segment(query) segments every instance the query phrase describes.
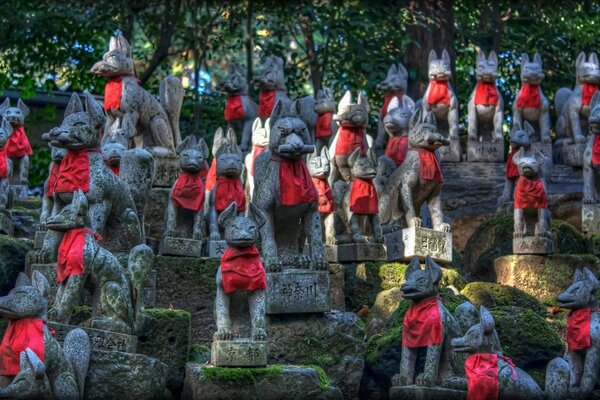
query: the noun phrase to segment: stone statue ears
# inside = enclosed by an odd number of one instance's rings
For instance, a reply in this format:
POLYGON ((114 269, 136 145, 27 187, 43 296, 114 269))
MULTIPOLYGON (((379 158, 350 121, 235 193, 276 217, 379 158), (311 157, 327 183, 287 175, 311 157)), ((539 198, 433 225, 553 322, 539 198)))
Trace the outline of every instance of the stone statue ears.
POLYGON ((491 62, 496 65, 498 64, 498 57, 495 51, 491 50, 488 56, 488 62, 491 62))
POLYGON ((486 58, 485 52, 481 50, 479 50, 477 54, 476 59, 477 63, 488 60, 486 58))
POLYGON ((522 128, 519 122, 514 121, 510 132, 511 134, 516 132, 522 130, 522 128))
POLYGON ((0 115, 2 115, 10 106, 10 99, 7 97, 0 106, 0 115))
POLYGON ((104 127, 105 121, 105 116, 103 108, 98 104, 92 95, 88 92, 84 92, 86 111, 90 119, 91 125, 96 129, 100 129, 104 127))
POLYGON ((397 65, 398 76, 399 75, 406 77, 408 76, 408 72, 402 63, 399 62, 397 65))
POLYGON ((196 140, 195 136, 191 135, 181 141, 179 145, 176 148, 176 154, 180 154, 184 151, 190 148, 196 147, 196 140))
POLYGON ((267 220, 266 216, 265 215, 256 204, 252 203, 250 203, 250 216, 251 218, 255 223, 258 229, 260 229, 266 224, 267 220))
POLYGON ((25 273, 21 272, 20 271, 16 280, 15 287, 26 286, 31 286, 31 282, 29 278, 25 273))
POLYGON ((589 55, 588 60, 589 62, 594 64, 597 66, 599 66, 600 65, 597 54, 593 52, 589 55))
POLYGON ((236 202, 232 202, 226 209, 222 211, 218 218, 217 222, 220 228, 224 229, 232 223, 237 216, 237 206, 236 202))
POLYGON ((2 119, 0 127, 7 135, 11 135, 13 131, 13 128, 11 124, 3 117, 2 118, 2 119))
POLYGON ((448 63, 451 63, 451 61, 449 53, 446 48, 442 52, 442 60, 448 63))
POLYGON ((542 67, 542 61, 541 57, 539 53, 535 53, 533 58, 533 62, 537 64, 541 67, 542 67))
POLYGON ((480 317, 480 321, 481 327, 482 327, 485 334, 488 335, 492 333, 495 329, 495 322, 492 315, 491 314, 484 306, 481 306, 479 311, 480 317))
POLYGON ((254 121, 252 127, 252 132, 254 132, 258 130, 258 129, 262 129, 263 127, 261 119, 258 116, 254 121))
POLYGON ((83 216, 87 214, 88 210, 88 203, 87 199, 85 195, 80 188, 77 191, 73 192, 73 198, 71 204, 72 204, 76 207, 77 213, 79 216, 83 216))
POLYGON ((435 49, 432 49, 429 53, 428 59, 428 63, 432 63, 430 62, 434 61, 438 59, 437 51, 436 53, 435 49))
POLYGON ((212 150, 212 155, 216 157, 216 155, 219 149, 223 143, 225 137, 224 136, 224 132, 222 128, 218 127, 214 134, 212 150))
POLYGON ((361 152, 361 148, 359 147, 355 149, 348 158, 348 165, 352 168, 356 162, 360 157, 361 152))
POLYGON ((290 114, 299 118, 305 121, 305 116, 302 104, 299 100, 294 100, 291 106, 290 110, 290 114))
POLYGON ((586 267, 584 267, 582 274, 584 278, 588 285, 589 284, 592 291, 597 291, 600 287, 600 283, 592 271, 586 267))
POLYGON ((206 142, 203 138, 200 138, 197 142, 196 148, 203 154, 204 158, 204 159, 208 158, 209 154, 208 146, 206 142))
POLYGON ((596 106, 600 104, 600 93, 597 91, 593 96, 590 103, 590 108, 592 109, 596 108, 596 106))
POLYGON ((441 280, 442 276, 442 272, 440 267, 430 256, 426 256, 426 268, 425 268, 429 275, 433 283, 436 284, 441 280))
POLYGON ((118 31, 115 36, 111 36, 109 43, 109 51, 119 50, 123 52, 128 58, 132 58, 130 44, 120 31, 118 31))
POLYGON ((585 52, 580 52, 576 59, 576 68, 579 68, 581 64, 583 64, 586 60, 586 56, 585 52))
POLYGON ((362 105, 366 108, 366 112, 368 113, 370 109, 370 106, 367 97, 364 95, 363 94, 361 90, 358 95, 358 99, 357 104, 362 105))
POLYGON ((283 104, 281 100, 277 100, 277 102, 273 108, 272 112, 270 116, 270 120, 273 125, 284 115, 283 104))
POLYGON ((392 64, 388 70, 387 75, 388 78, 390 78, 398 74, 398 69, 396 65, 394 64, 392 64))
POLYGON ((418 107, 416 111, 413 114, 410 120, 409 125, 409 130, 411 130, 422 122, 422 119, 423 111, 421 107, 418 107))
POLYGON ((525 121, 524 124, 524 130, 527 132, 530 139, 532 138, 535 132, 535 130, 529 122, 525 121))
POLYGON ((420 261, 417 257, 413 257, 406 270, 404 276, 406 281, 407 280, 408 280, 411 275, 416 272, 421 270, 421 266, 420 261))
POLYGON ((320 155, 321 157, 327 159, 325 160, 330 161, 330 154, 328 149, 325 145, 321 150, 320 155))
POLYGON ((375 148, 371 147, 367 149, 367 156, 373 163, 376 168, 378 164, 378 159, 374 149, 375 148))
POLYGON ((514 154, 513 158, 513 162, 518 165, 523 157, 524 155, 524 151, 525 151, 524 147, 522 147, 514 154))
MULTIPOLYGON (((400 107, 400 102, 397 96, 394 96, 390 101, 387 108, 387 113, 390 113, 391 110, 395 109, 400 107)), ((405 95, 404 97, 406 97, 405 95)))
POLYGON ((38 290, 45 299, 48 299, 50 292, 50 285, 46 277, 38 270, 34 270, 31 275, 32 285, 38 289, 38 290))
POLYGON ((17 106, 21 111, 25 118, 26 117, 29 115, 30 111, 29 109, 21 99, 19 97, 17 104, 17 106))
POLYGON ((415 108, 415 103, 411 98, 407 96, 403 96, 402 101, 402 106, 407 109, 408 109, 412 112, 414 112, 415 108))
POLYGON ((74 92, 71 96, 67 105, 66 108, 64 115, 65 117, 69 115, 74 113, 83 112, 83 105, 80 98, 78 94, 74 92))
POLYGON ((344 112, 346 108, 347 107, 352 104, 352 95, 351 93, 348 89, 338 104, 338 113, 340 114, 344 112))

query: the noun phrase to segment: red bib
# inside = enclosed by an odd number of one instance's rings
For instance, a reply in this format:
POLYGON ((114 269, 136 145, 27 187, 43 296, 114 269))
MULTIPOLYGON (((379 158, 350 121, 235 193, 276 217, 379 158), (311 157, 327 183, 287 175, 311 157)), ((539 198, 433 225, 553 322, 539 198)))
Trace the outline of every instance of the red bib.
POLYGON ((541 108, 542 105, 540 88, 539 85, 525 83, 522 87, 517 100, 517 107, 522 108, 541 108))
POLYGON ((185 171, 181 171, 173 190, 172 198, 175 205, 182 208, 194 211, 199 211, 203 209, 205 197, 205 188, 200 174, 191 174, 185 171))
POLYGON ((0 148, 0 179, 9 177, 8 176, 8 160, 4 148, 0 148))
POLYGON ((60 164, 53 162, 50 171, 45 192, 46 197, 52 197, 54 193, 54 189, 57 181, 60 167, 60 164))
POLYGON ((437 157, 434 152, 427 149, 415 149, 418 151, 420 164, 420 177, 425 180, 431 180, 439 183, 443 183, 443 177, 439 163, 437 157))
POLYGON ((225 109, 224 116, 225 120, 229 121, 230 120, 240 119, 244 117, 244 113, 241 95, 235 95, 233 96, 228 96, 225 109))
POLYGON ((118 165, 114 166, 112 165, 108 165, 109 169, 117 176, 121 175, 120 174, 120 166, 118 165))
POLYGON ((399 91, 395 91, 397 92, 387 92, 385 96, 383 105, 381 110, 380 117, 382 119, 387 115, 387 111, 389 104, 394 97, 398 97, 399 101, 402 101, 403 96, 403 92, 399 91))
POLYGON ((39 318, 25 318, 18 320, 10 320, 2 341, 0 345, 0 376, 12 376, 17 375, 20 371, 20 353, 28 348, 32 350, 39 358, 43 363, 45 359, 44 334, 44 321, 39 318))
POLYGON ((416 302, 414 301, 408 309, 403 320, 402 343, 402 347, 413 348, 441 344, 443 340, 443 330, 441 316, 438 303, 439 297, 431 297, 416 302))
POLYGON ((303 159, 293 160, 283 159, 279 159, 280 206, 289 206, 317 202, 318 198, 318 194, 311 177, 305 162, 303 159))
POLYGON ((497 105, 498 103, 499 95, 495 83, 482 82, 478 82, 476 86, 476 90, 475 94, 474 103, 476 105, 480 104, 485 105, 497 105))
POLYGON ((267 286, 266 283, 266 275, 257 247, 253 246, 248 248, 237 248, 229 247, 222 256, 221 261, 221 273, 223 289, 228 294, 238 290, 247 290, 251 291, 258 290, 265 290, 267 286))
POLYGON ((257 157, 264 151, 265 147, 258 146, 254 146, 252 157, 252 160, 250 169, 250 173, 253 177, 254 175, 254 164, 257 157))
POLYGON ((520 209, 533 208, 547 208, 547 198, 542 181, 539 177, 531 179, 521 176, 518 179, 514 195, 514 208, 520 209))
POLYGON ((115 77, 110 77, 107 82, 105 86, 104 97, 104 107, 105 111, 115 109, 119 109, 120 107, 122 92, 122 84, 123 76, 117 76, 115 77))
POLYGON ((591 344, 590 335, 591 313, 600 311, 600 309, 584 308, 577 310, 572 310, 567 317, 566 338, 569 350, 572 351, 581 350, 589 348, 591 344))
POLYGON ((402 163, 406 157, 407 152, 409 143, 407 136, 397 136, 389 138, 385 151, 385 155, 394 161, 398 165, 402 164, 402 163))
POLYGON ((361 157, 366 155, 364 140, 364 128, 360 127, 348 127, 340 126, 338 132, 338 136, 336 146, 336 155, 350 155, 356 148, 361 147, 361 157))
POLYGON ((272 111, 275 104, 276 95, 277 91, 275 90, 261 90, 259 94, 259 98, 258 117, 270 117, 272 111))
POLYGON ((19 126, 14 128, 12 134, 8 140, 5 147, 6 155, 10 158, 19 158, 24 156, 33 154, 29 141, 27 137, 23 126, 19 126))
POLYGON ((331 126, 332 128, 332 115, 331 111, 326 113, 318 115, 316 125, 315 137, 318 138, 330 137, 332 133, 331 126))
POLYGON ((582 105, 589 105, 593 96, 598 90, 598 85, 596 84, 584 83, 582 85, 582 94, 581 101, 582 105))
POLYGON ((449 81, 443 80, 434 80, 430 81, 428 97, 427 100, 428 104, 441 104, 450 105, 450 92, 448 86, 449 81))
POLYGON ((351 183, 350 196, 350 211, 358 214, 369 215, 378 214, 379 210, 378 205, 378 195, 372 180, 367 181, 357 178, 353 178, 351 183))
POLYGON ((216 170, 216 159, 215 157, 212 161, 205 180, 206 184, 205 183, 206 190, 207 190, 211 191, 214 187, 217 179, 216 170))
POLYGON ((312 179, 318 193, 318 212, 325 214, 330 214, 334 212, 334 205, 332 192, 330 187, 326 178, 321 178, 323 179, 313 177, 312 179))
POLYGON ((512 380, 515 381, 518 379, 514 364, 510 358, 490 353, 476 353, 469 356, 465 362, 465 370, 468 389, 467 394, 467 400, 497 400, 499 394, 498 369, 498 359, 501 359, 508 363, 512 370, 512 380))
POLYGON ((67 192, 71 193, 79 189, 80 189, 84 192, 89 192, 90 176, 90 166, 88 149, 84 149, 80 150, 68 150, 60 165, 59 174, 54 188, 54 192, 67 192))
POLYGON ((237 212, 244 212, 246 208, 246 198, 240 178, 230 178, 223 176, 218 176, 216 184, 216 192, 214 198, 215 209, 218 211, 224 211, 231 203, 236 202, 237 208, 237 212))
POLYGON ((594 134, 593 144, 592 149, 592 162, 593 166, 600 165, 600 134, 594 134))
POLYGON ((56 269, 57 275, 57 282, 60 283, 67 279, 70 275, 82 275, 84 272, 84 254, 85 238, 87 233, 94 234, 93 231, 87 228, 78 228, 66 232, 63 236, 62 240, 58 249, 56 269))
POLYGON ((506 163, 506 177, 510 179, 518 177, 520 175, 518 170, 518 166, 513 162, 513 158, 516 153, 518 150, 517 146, 512 147, 511 145, 511 150, 508 155, 506 163))

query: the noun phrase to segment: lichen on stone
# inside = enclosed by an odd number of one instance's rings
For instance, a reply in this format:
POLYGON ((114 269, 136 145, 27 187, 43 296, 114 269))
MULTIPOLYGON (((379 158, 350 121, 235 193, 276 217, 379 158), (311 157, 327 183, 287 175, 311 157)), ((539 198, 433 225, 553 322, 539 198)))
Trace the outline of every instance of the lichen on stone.
POLYGON ((510 286, 502 285, 490 282, 472 282, 465 286, 461 293, 465 297, 476 306, 482 306, 489 308, 505 306, 516 306, 531 309, 539 315, 545 315, 545 310, 541 303, 533 297, 519 289, 510 286))
POLYGON ((280 374, 283 370, 283 365, 273 365, 262 368, 243 368, 221 367, 207 367, 203 369, 204 376, 208 379, 237 384, 244 383, 255 383, 257 378, 264 377, 264 376, 280 374))

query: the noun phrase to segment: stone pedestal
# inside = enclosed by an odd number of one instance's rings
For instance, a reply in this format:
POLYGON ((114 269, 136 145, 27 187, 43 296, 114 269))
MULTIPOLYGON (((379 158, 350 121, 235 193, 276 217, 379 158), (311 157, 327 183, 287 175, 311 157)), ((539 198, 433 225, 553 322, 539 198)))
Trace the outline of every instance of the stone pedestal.
POLYGON ((179 174, 180 170, 178 157, 174 154, 170 155, 160 156, 154 156, 154 179, 152 185, 154 187, 160 187, 169 188, 173 185, 179 174))
POLYGON ((330 282, 329 271, 317 271, 301 269, 290 269, 283 272, 267 273, 266 314, 285 314, 326 312, 330 310, 330 282))
POLYGON ((388 257, 388 261, 405 259, 409 260, 416 256, 421 259, 429 256, 438 262, 444 263, 448 263, 452 261, 452 233, 437 231, 432 229, 412 227, 413 228, 406 228, 401 231, 396 231, 385 235, 388 257))
POLYGON ((381 244, 367 243, 352 243, 354 244, 330 245, 325 246, 325 256, 329 262, 351 262, 374 261, 383 261, 387 260, 387 254, 385 245, 381 244))
POLYGON ((582 204, 582 229, 584 233, 600 232, 600 204, 582 204))
POLYGON ((191 257, 202 257, 202 249, 203 241, 184 238, 165 237, 161 242, 159 248, 159 254, 163 255, 167 255, 191 257))
POLYGON ((475 141, 469 140, 467 146, 467 162, 504 162, 504 144, 501 140, 492 142, 490 141, 475 141))
POLYGON ((552 162, 553 161, 553 157, 552 144, 550 143, 544 143, 538 142, 536 143, 532 143, 532 147, 539 151, 540 152, 552 162))
POLYGON ((223 254, 228 248, 228 246, 225 240, 207 240, 207 249, 208 257, 212 259, 218 259, 220 260, 223 254))
POLYGON ((36 230, 34 240, 34 249, 38 250, 42 248, 43 246, 43 242, 47 231, 45 230, 36 230))
POLYGON ((55 330, 55 336, 58 341, 62 343, 66 335, 72 330, 76 328, 81 328, 88 334, 91 346, 93 350, 115 351, 129 353, 136 353, 137 351, 138 337, 137 336, 96 329, 86 327, 62 324, 50 321, 49 326, 55 330))
POLYGON ((561 147, 561 154, 559 158, 564 164, 576 167, 583 167, 583 155, 587 146, 585 142, 581 144, 574 144, 566 145, 561 147))
POLYGON ((144 218, 145 226, 145 233, 147 237, 153 238, 158 241, 159 239, 163 237, 165 230, 165 211, 167 207, 169 199, 170 188, 153 187, 150 191, 145 210, 144 218))
POLYGON ((457 163, 461 161, 461 148, 459 140, 451 140, 449 146, 443 146, 438 149, 438 153, 440 161, 457 163))
POLYGON ((530 236, 520 238, 513 238, 513 254, 538 254, 543 255, 552 254, 554 250, 553 241, 550 239, 544 237, 530 236))
POLYGON ((432 387, 432 388, 413 385, 408 386, 394 386, 390 388, 389 397, 390 400, 466 400, 467 396, 467 392, 465 391, 456 390, 439 387, 432 387))
POLYGON ((263 367, 267 365, 267 341, 256 341, 248 339, 237 339, 228 341, 216 340, 212 342, 211 351, 211 364, 217 367, 263 367))
POLYGON ((11 184, 10 187, 10 191, 12 192, 13 200, 23 200, 27 199, 28 195, 28 187, 25 185, 15 185, 11 184))
POLYGON ((11 235, 11 237, 14 233, 14 226, 11 218, 11 214, 10 211, 3 211, 5 212, 0 212, 0 234, 11 235))

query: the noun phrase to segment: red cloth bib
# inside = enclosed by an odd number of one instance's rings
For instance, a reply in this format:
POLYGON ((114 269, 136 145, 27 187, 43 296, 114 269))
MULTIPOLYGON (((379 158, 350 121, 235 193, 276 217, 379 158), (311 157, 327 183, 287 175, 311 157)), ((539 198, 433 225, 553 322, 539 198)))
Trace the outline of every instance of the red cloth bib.
POLYGON ((591 313, 600 311, 599 309, 593 308, 588 308, 590 307, 577 310, 572 310, 567 317, 566 336, 566 340, 570 351, 582 350, 590 347, 591 345, 590 335, 591 313))
POLYGON ((387 92, 385 96, 383 105, 381 110, 380 117, 382 119, 387 115, 387 111, 389 104, 394 97, 398 97, 399 101, 402 101, 403 96, 403 92, 399 91, 395 91, 397 92, 387 92))
POLYGON ((520 175, 518 170, 518 166, 513 162, 513 158, 516 153, 519 149, 515 147, 511 147, 511 149, 508 155, 506 163, 506 177, 510 179, 518 177, 520 175))
POLYGON ((364 141, 364 128, 360 127, 346 127, 340 126, 338 132, 338 136, 336 146, 336 155, 350 155, 357 147, 361 147, 361 156, 366 156, 366 151, 364 141))
POLYGON ((509 364, 512 370, 512 380, 516 381, 518 378, 514 364, 510 358, 490 353, 476 353, 469 356, 465 362, 465 370, 468 389, 467 394, 467 400, 494 400, 498 399, 499 392, 498 371, 498 359, 502 359, 509 364))
POLYGON ((593 144, 592 149, 592 162, 593 166, 600 165, 600 134, 594 134, 593 144))
POLYGON ((517 100, 517 107, 522 108, 541 108, 542 105, 540 88, 539 85, 525 83, 522 87, 519 96, 517 100))
POLYGON ((350 202, 350 211, 354 213, 368 215, 376 214, 379 212, 378 203, 378 195, 372 180, 367 181, 357 178, 353 178, 351 183, 350 202))
POLYGON ((402 347, 413 348, 441 344, 443 340, 443 327, 438 303, 439 297, 431 297, 412 303, 408 309, 403 320, 402 343, 402 347))
POLYGON ((385 155, 394 161, 398 165, 402 164, 402 163, 406 157, 407 152, 409 143, 407 136, 397 136, 389 138, 385 151, 385 155))
POLYGON ((205 188, 200 174, 191 174, 182 170, 175 184, 172 197, 175 205, 182 208, 194 211, 199 211, 203 209, 205 198, 205 188))
POLYGON ((104 95, 104 107, 105 111, 115 109, 119 109, 121 101, 122 93, 122 84, 123 76, 117 76, 115 77, 110 77, 107 82, 105 86, 104 95))
POLYGON ((99 237, 93 233, 93 231, 87 228, 78 228, 66 232, 63 236, 62 240, 58 249, 56 269, 57 275, 57 282, 60 283, 67 279, 70 275, 80 275, 84 273, 84 254, 85 238, 87 233, 94 235, 95 239, 99 237))
POLYGON ((4 148, 0 148, 0 179, 9 177, 8 176, 8 160, 4 148))
POLYGON ((420 164, 420 177, 425 180, 431 180, 439 183, 443 183, 443 177, 438 159, 434 152, 427 149, 415 149, 418 151, 420 164))
POLYGON ((318 198, 318 194, 305 162, 303 159, 294 160, 280 159, 279 164, 280 201, 280 205, 287 206, 317 202, 318 198))
POLYGON ((449 82, 445 80, 434 80, 430 81, 428 97, 427 100, 428 104, 441 104, 450 105, 450 92, 448 86, 449 82))
POLYGON ((33 154, 33 152, 23 126, 19 126, 14 128, 12 134, 8 140, 5 147, 6 155, 10 158, 19 158, 24 156, 33 154))
POLYGON ((57 181, 60 167, 60 164, 55 163, 53 162, 48 179, 47 186, 45 191, 45 195, 48 197, 52 197, 54 193, 54 189, 57 181))
POLYGON ((498 103, 499 95, 495 83, 482 82, 478 82, 476 86, 476 90, 475 94, 474 103, 476 105, 480 104, 485 105, 497 105, 498 103))
POLYGON ((582 94, 581 101, 582 105, 589 105, 593 96, 598 90, 598 85, 596 84, 584 83, 582 85, 582 94))
POLYGON ((228 294, 238 290, 247 290, 251 291, 258 290, 265 290, 267 286, 266 281, 266 275, 257 247, 253 246, 248 248, 237 248, 229 247, 222 256, 221 261, 221 273, 223 289, 228 294))
POLYGON ((0 346, 0 376, 12 376, 17 375, 20 371, 20 353, 28 348, 32 350, 39 358, 43 363, 45 359, 44 334, 44 321, 39 318, 26 318, 18 320, 13 320, 9 321, 8 326, 0 346))
POLYGON ((229 121, 230 120, 241 119, 244 115, 242 100, 241 96, 236 95, 234 96, 228 96, 225 109, 224 116, 225 120, 229 121))
POLYGON ((244 212, 246 208, 246 198, 240 178, 230 178, 223 176, 218 176, 216 184, 216 192, 214 198, 215 209, 218 211, 224 211, 231 203, 236 202, 237 208, 237 212, 244 212))
POLYGON ((321 114, 318 115, 316 125, 315 137, 318 138, 330 137, 332 133, 331 129, 332 125, 332 112, 321 114))
POLYGON ((277 91, 275 90, 261 90, 259 94, 259 98, 258 117, 270 117, 272 111, 275 104, 276 95, 277 91))
POLYGON ((206 190, 207 190, 211 191, 214 187, 217 179, 216 170, 216 159, 215 157, 212 161, 206 177, 205 184, 206 190))
POLYGON ((250 173, 253 177, 254 175, 254 164, 257 157, 264 151, 265 147, 258 146, 254 146, 251 165, 250 169, 250 173))
POLYGON ((80 150, 68 150, 60 165, 59 173, 54 190, 56 192, 73 192, 80 189, 84 192, 88 192, 90 181, 90 164, 89 160, 88 149, 84 149, 80 150))
POLYGON ((334 212, 334 205, 332 192, 330 187, 326 178, 321 179, 313 177, 312 179, 318 193, 318 212, 325 214, 330 214, 334 212))
POLYGON ((533 208, 547 208, 547 198, 542 181, 540 178, 529 179, 525 177, 521 176, 518 179, 514 195, 514 208, 520 209, 533 208))

